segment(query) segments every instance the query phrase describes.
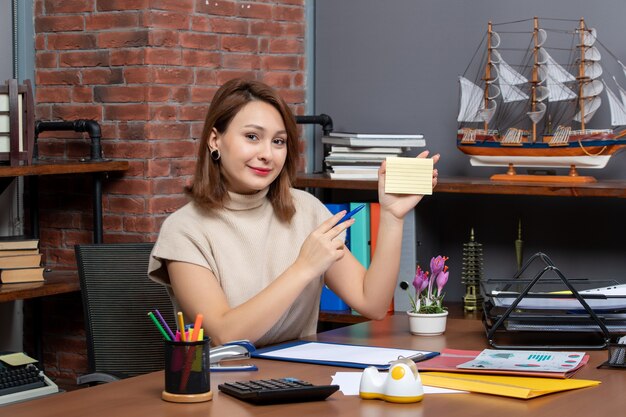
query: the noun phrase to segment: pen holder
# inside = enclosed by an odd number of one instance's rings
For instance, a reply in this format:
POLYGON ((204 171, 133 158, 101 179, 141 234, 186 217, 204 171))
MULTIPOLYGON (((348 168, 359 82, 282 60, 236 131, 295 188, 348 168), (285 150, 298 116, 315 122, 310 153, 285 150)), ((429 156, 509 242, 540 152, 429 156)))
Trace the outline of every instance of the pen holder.
POLYGON ((210 389, 210 338, 204 338, 203 340, 194 342, 170 341, 164 340, 165 356, 165 388, 162 394, 162 399, 171 402, 188 403, 208 401, 212 399, 212 393, 210 389))

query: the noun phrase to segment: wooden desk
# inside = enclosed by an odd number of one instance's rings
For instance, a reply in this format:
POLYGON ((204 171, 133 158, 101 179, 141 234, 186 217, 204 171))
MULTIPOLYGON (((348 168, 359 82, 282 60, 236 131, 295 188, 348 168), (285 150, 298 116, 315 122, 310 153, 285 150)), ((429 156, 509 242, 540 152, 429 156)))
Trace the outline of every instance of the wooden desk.
MULTIPOLYGON (((260 371, 247 373, 212 373, 211 384, 214 397, 212 401, 198 404, 175 404, 162 401, 160 397, 163 386, 163 372, 158 372, 117 382, 7 406, 1 409, 4 415, 15 417, 37 416, 62 417, 89 417, 155 415, 163 417, 252 416, 355 416, 376 417, 388 415, 396 417, 437 417, 444 416, 483 417, 490 416, 523 417, 584 416, 622 416, 626 407, 626 398, 623 393, 626 382, 626 372, 618 370, 599 370, 595 367, 606 359, 606 351, 590 352, 591 362, 577 374, 577 378, 598 379, 603 383, 596 387, 554 394, 526 401, 482 394, 439 394, 427 395, 423 402, 414 404, 392 404, 374 400, 361 400, 356 396, 345 396, 340 393, 333 394, 328 400, 320 402, 263 406, 253 406, 221 394, 217 389, 218 384, 227 381, 294 376, 319 384, 330 383, 333 373, 352 369, 262 360, 254 360, 260 371)), ((384 321, 362 323, 316 335, 318 340, 435 350, 450 348, 482 349, 487 346, 481 321, 476 320, 450 319, 448 330, 445 335, 433 337, 418 337, 409 335, 406 315, 389 316, 384 321)))
POLYGON ((102 180, 100 175, 102 172, 125 171, 130 167, 128 161, 117 161, 105 160, 101 161, 79 160, 38 160, 31 165, 19 166, 0 166, 0 192, 5 189, 14 178, 20 176, 31 176, 30 186, 30 206, 32 234, 35 238, 39 238, 38 211, 38 176, 45 175, 80 174, 93 173, 93 223, 94 243, 102 243, 103 232, 102 217, 102 180))
MULTIPOLYGON (((558 183, 504 182, 478 178, 440 178, 434 192, 440 193, 486 194, 515 195, 557 196, 566 197, 603 197, 626 198, 626 180, 604 180, 593 183, 570 184, 558 183)), ((298 189, 307 187, 316 188, 365 190, 377 190, 377 181, 369 180, 362 181, 358 180, 333 180, 326 174, 298 174, 295 185, 298 189)))

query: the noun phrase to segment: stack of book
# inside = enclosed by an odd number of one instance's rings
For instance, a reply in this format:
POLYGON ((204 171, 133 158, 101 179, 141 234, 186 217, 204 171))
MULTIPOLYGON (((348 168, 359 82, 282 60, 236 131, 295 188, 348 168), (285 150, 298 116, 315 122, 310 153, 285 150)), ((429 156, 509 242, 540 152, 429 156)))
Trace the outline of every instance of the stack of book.
POLYGON ((377 179, 378 168, 387 157, 401 156, 412 147, 425 147, 425 141, 422 134, 407 135, 403 134, 375 134, 332 132, 327 136, 322 136, 322 144, 330 146, 330 151, 325 157, 325 163, 331 170, 330 175, 332 179, 357 179, 368 180, 377 179))
POLYGON ((39 251, 38 247, 39 239, 27 239, 20 237, 0 237, 0 280, 1 284, 43 281, 44 279, 43 275, 44 269, 41 265, 42 255, 39 251))

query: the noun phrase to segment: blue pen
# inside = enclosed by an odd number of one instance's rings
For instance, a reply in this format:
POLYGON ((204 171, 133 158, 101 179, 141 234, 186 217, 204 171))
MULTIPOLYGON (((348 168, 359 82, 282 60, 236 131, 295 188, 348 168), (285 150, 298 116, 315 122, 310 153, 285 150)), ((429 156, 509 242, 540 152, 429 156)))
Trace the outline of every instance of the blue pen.
POLYGON ((353 216, 365 207, 365 204, 361 204, 361 205, 352 210, 345 215, 336 225, 341 224, 341 223, 346 221, 353 217, 353 216))

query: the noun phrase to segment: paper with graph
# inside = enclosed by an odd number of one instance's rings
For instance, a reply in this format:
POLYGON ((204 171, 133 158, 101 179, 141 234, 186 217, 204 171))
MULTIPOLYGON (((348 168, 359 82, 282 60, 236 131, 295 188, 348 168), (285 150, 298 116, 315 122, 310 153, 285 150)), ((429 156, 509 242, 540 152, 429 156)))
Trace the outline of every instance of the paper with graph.
POLYGON ((503 370, 549 372, 561 372, 576 368, 584 357, 584 352, 531 351, 517 350, 499 350, 485 349, 474 359, 456 366, 457 368, 464 369, 484 369, 503 370))
POLYGON ((393 157, 388 157, 386 161, 385 193, 431 195, 432 191, 433 159, 429 158, 393 157))

